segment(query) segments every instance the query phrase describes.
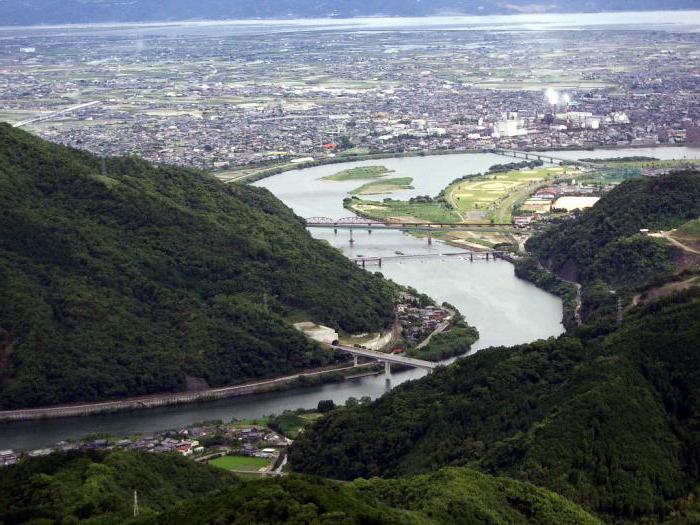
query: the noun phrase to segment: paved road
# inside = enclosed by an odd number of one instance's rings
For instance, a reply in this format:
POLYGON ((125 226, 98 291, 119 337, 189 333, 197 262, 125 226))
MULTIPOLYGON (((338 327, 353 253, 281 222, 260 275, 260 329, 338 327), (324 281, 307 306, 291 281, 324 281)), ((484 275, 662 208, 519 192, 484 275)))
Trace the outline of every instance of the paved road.
MULTIPOLYGON (((329 367, 318 370, 308 371, 282 377, 227 387, 214 388, 193 392, 184 392, 145 396, 112 401, 63 405, 47 407, 4 411, 0 411, 0 421, 18 421, 79 416, 130 409, 137 409, 148 408, 213 399, 218 399, 251 394, 267 390, 272 387, 285 385, 303 376, 308 377, 355 369, 354 365, 337 368, 329 367)), ((363 363, 358 366, 369 366, 376 363, 363 363)))

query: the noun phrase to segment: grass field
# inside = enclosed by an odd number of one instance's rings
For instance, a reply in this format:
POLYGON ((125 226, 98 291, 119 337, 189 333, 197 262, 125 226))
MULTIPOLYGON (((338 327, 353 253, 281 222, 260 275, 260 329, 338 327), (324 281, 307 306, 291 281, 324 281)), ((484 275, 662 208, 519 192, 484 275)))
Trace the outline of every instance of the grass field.
POLYGON ((677 229, 676 233, 681 236, 692 237, 700 237, 700 219, 696 219, 688 222, 683 225, 677 229))
POLYGON ((411 183, 414 180, 410 177, 404 177, 400 178, 384 179, 367 183, 355 189, 350 192, 351 195, 378 195, 389 194, 395 191, 406 189, 412 189, 411 183))
POLYGON ((262 468, 267 466, 271 463, 269 459, 244 456, 224 456, 210 461, 209 464, 218 468, 228 470, 248 472, 256 472, 262 468))
POLYGON ((388 169, 384 166, 362 166, 344 170, 329 176, 323 178, 323 180, 340 181, 373 179, 383 177, 387 174, 394 172, 388 169))
POLYGON ((453 211, 438 203, 410 203, 406 201, 390 201, 382 203, 371 201, 365 201, 352 199, 348 208, 362 215, 377 219, 403 221, 411 222, 415 220, 418 222, 440 222, 447 223, 460 221, 460 217, 453 211))

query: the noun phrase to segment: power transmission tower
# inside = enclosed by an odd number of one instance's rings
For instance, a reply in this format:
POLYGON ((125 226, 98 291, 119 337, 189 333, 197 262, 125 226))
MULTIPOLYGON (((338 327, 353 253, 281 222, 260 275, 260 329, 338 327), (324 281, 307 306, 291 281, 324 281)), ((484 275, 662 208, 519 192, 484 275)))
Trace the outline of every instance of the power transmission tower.
POLYGON ((133 507, 134 517, 138 517, 139 511, 138 498, 138 494, 136 490, 134 490, 134 498, 133 507))
POLYGON ((622 299, 619 295, 617 298, 617 324, 619 325, 623 323, 623 316, 622 299))
POLYGON ((100 171, 102 176, 106 176, 106 165, 105 158, 103 157, 101 157, 100 162, 100 171))

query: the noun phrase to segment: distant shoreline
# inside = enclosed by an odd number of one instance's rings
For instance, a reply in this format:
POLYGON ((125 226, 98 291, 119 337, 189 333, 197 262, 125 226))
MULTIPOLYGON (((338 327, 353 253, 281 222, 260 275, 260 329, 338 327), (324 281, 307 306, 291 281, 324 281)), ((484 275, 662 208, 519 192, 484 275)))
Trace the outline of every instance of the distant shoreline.
MULTIPOLYGON (((650 17, 650 23, 655 19, 651 16, 661 13, 670 14, 693 13, 700 16, 700 9, 683 7, 659 9, 654 5, 655 9, 639 10, 560 11, 554 11, 539 13, 513 12, 505 13, 476 13, 446 12, 420 15, 367 14, 352 16, 295 16, 283 18, 275 17, 245 18, 186 18, 175 20, 120 20, 85 22, 55 22, 29 25, 22 23, 0 25, 0 31, 62 29, 116 29, 174 27, 203 27, 219 25, 242 26, 273 26, 284 25, 302 28, 306 26, 326 26, 331 29, 344 23, 351 23, 360 27, 362 22, 373 22, 382 21, 393 22, 413 20, 422 25, 426 20, 445 22, 451 25, 460 21, 485 21, 494 22, 521 19, 526 22, 530 19, 546 17, 563 17, 607 15, 645 15, 650 17)), ((643 22, 628 23, 627 25, 638 25, 643 22)), ((685 20, 678 21, 683 24, 692 23, 685 20)))
MULTIPOLYGON (((255 169, 255 164, 245 165, 232 169, 208 172, 226 184, 237 183, 249 184, 290 171, 300 170, 327 165, 352 163, 373 160, 451 155, 484 154, 490 154, 491 149, 482 149, 465 150, 457 149, 390 152, 372 152, 350 156, 344 156, 316 159, 312 161, 294 164, 289 160, 267 166, 261 166, 258 172, 235 177, 234 172, 255 169), (227 173, 231 173, 231 177, 223 177, 227 173)), ((585 148, 572 146, 568 147, 550 148, 543 150, 528 149, 523 151, 533 152, 586 151, 628 149, 647 149, 673 147, 699 147, 694 145, 680 144, 657 144, 655 145, 604 145, 585 148)))

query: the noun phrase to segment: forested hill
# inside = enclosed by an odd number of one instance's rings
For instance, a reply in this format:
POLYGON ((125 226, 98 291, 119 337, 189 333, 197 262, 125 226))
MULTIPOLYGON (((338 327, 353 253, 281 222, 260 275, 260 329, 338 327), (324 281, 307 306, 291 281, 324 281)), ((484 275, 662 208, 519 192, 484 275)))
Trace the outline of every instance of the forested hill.
POLYGON ((242 482, 222 471, 173 455, 115 451, 107 453, 76 452, 23 461, 17 466, 0 469, 0 523, 25 524, 54 523, 58 524, 199 525, 298 525, 302 524, 375 525, 525 525, 597 525, 599 521, 571 502, 546 490, 524 483, 493 477, 462 469, 447 469, 430 475, 394 480, 360 481, 350 484, 300 476, 242 482), (133 490, 138 490, 140 512, 138 518, 133 517, 133 490))
POLYGON ((100 160, 86 153, 47 143, 26 133, 0 124, 0 407, 9 408, 101 399, 183 389, 188 375, 218 385, 294 371, 327 363, 329 353, 310 343, 285 320, 291 316, 312 319, 352 332, 379 330, 393 321, 392 286, 380 277, 362 271, 329 245, 312 239, 297 216, 264 189, 224 184, 201 172, 173 167, 154 167, 137 158, 106 158, 103 175, 100 160))
POLYGON ((557 492, 611 521, 647 519, 650 523, 673 518, 684 524, 699 512, 697 490, 700 480, 700 296, 696 290, 631 310, 621 328, 611 325, 582 329, 578 337, 566 336, 512 348, 487 349, 419 380, 401 385, 370 405, 339 409, 318 421, 296 440, 290 452, 290 465, 297 471, 348 480, 358 477, 395 476, 431 471, 446 465, 463 466, 531 482, 557 492))
POLYGON ((534 2, 530 0, 511 0, 507 2, 472 0, 269 0, 258 2, 207 0, 198 1, 192 0, 134 0, 127 2, 114 0, 0 0, 0 18, 4 25, 19 25, 106 22, 133 22, 179 20, 226 19, 254 19, 261 18, 276 19, 375 16, 419 16, 464 14, 471 15, 512 14, 548 12, 586 12, 676 9, 692 9, 698 7, 696 0, 664 0, 663 5, 651 0, 549 0, 545 2, 534 2))
POLYGON ((640 238, 639 229, 668 230, 700 216, 700 172, 675 172, 661 177, 646 177, 626 181, 605 196, 592 208, 584 212, 579 219, 558 225, 530 239, 526 245, 544 264, 554 271, 585 284, 599 279, 614 285, 627 285, 641 282, 664 269, 663 264, 668 262, 668 244, 651 238, 640 238))

